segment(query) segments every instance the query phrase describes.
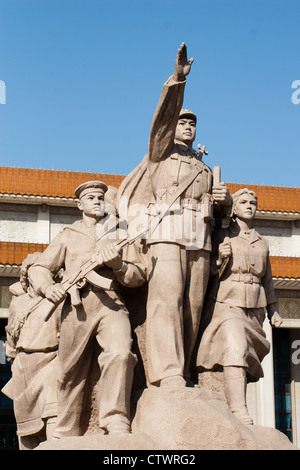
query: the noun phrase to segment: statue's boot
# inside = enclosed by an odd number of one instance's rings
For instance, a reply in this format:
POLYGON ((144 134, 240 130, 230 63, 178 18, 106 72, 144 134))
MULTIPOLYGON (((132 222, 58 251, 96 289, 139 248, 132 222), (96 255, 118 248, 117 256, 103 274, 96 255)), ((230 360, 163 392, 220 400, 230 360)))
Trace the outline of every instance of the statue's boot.
POLYGON ((243 424, 248 425, 252 425, 253 421, 248 411, 246 401, 246 385, 247 387, 246 369, 243 367, 238 367, 228 366, 224 368, 224 386, 225 396, 230 410, 243 424))
POLYGON ((116 435, 123 434, 121 435, 127 434, 131 434, 130 424, 120 421, 113 421, 113 422, 107 425, 107 431, 109 435, 116 435))
POLYGON ((186 387, 186 383, 185 379, 181 376, 180 375, 176 375, 174 376, 166 377, 160 381, 160 387, 164 388, 171 387, 186 387))

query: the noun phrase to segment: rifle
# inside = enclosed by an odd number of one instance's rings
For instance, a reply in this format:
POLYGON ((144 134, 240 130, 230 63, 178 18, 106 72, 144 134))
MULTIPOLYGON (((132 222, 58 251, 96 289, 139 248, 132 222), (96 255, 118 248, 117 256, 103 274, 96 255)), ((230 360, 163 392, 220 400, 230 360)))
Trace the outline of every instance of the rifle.
MULTIPOLYGON (((96 256, 94 255, 88 260, 84 262, 76 273, 64 279, 60 284, 66 293, 70 293, 72 305, 77 306, 81 304, 81 300, 79 294, 79 290, 85 285, 87 281, 96 286, 106 290, 111 290, 113 285, 113 280, 103 277, 94 271, 105 264, 101 261, 101 249, 96 256)), ((44 297, 39 296, 27 313, 27 316, 38 307, 43 306, 43 317, 44 321, 47 321, 58 305, 58 304, 44 297)), ((114 247, 119 251, 124 247, 131 244, 136 240, 144 235, 148 230, 144 230, 136 235, 125 239, 118 240, 113 243, 114 247)))

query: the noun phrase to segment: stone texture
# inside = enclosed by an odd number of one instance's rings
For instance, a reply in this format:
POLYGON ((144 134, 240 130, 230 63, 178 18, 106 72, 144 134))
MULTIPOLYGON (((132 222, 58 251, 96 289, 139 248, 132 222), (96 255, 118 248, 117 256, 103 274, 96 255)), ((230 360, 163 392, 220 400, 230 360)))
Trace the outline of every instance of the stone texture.
POLYGON ((221 393, 201 386, 194 388, 164 388, 150 387, 145 389, 137 403, 136 411, 132 424, 132 435, 119 437, 106 435, 98 433, 77 437, 64 438, 59 440, 51 440, 41 444, 37 450, 138 450, 290 450, 297 450, 284 434, 272 428, 257 426, 245 426, 236 419, 229 410, 221 393))
POLYGON ((289 449, 294 447, 286 436, 274 429, 257 426, 245 426, 238 421, 229 410, 221 394, 205 388, 165 389, 152 387, 145 390, 138 404, 135 418, 132 425, 133 433, 138 433, 142 431, 145 435, 155 436, 163 449, 195 450, 234 450, 289 449), (151 416, 151 420, 147 419, 147 415, 151 416))

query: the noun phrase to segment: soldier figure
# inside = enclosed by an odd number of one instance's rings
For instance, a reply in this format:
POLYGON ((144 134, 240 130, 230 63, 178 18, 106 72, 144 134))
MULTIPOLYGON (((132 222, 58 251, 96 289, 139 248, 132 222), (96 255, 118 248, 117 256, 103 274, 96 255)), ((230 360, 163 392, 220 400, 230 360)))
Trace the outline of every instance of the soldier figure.
MULTIPOLYGON (((97 342, 101 349, 98 360, 100 370, 99 389, 99 425, 107 434, 130 433, 130 397, 136 356, 131 352, 132 340, 129 315, 117 290, 105 290, 88 283, 81 289, 81 304, 73 306, 68 295, 63 306, 59 350, 58 391, 58 412, 57 423, 52 437, 76 436, 84 434, 81 424, 83 413, 91 410, 84 410, 84 400, 91 361, 95 354, 97 342)), ((99 270, 104 277, 114 279, 126 285, 136 286, 145 281, 143 272, 136 264, 124 262, 109 238, 102 237, 101 242, 97 244, 97 233, 104 219, 104 197, 107 187, 102 181, 93 181, 80 185, 75 192, 79 200, 78 206, 84 217, 65 229, 54 239, 29 272, 31 283, 39 294, 54 302, 60 302, 66 295, 60 284, 54 283, 52 276, 63 267, 65 277, 73 273, 100 248, 101 260, 106 265, 99 270)))
POLYGON ((130 205, 135 201, 148 205, 151 219, 151 207, 155 207, 158 213, 163 208, 167 208, 169 230, 164 231, 164 217, 154 230, 150 229, 151 236, 146 240, 148 265, 148 287, 146 339, 147 362, 149 381, 157 386, 185 386, 190 376, 190 363, 198 332, 204 296, 206 290, 210 268, 211 234, 211 221, 215 209, 232 205, 228 188, 222 182, 212 189, 212 172, 202 161, 203 148, 199 155, 192 147, 196 133, 196 117, 191 111, 182 109, 186 77, 190 71, 193 60, 187 60, 186 46, 183 42, 178 51, 173 74, 164 85, 160 99, 153 118, 147 154, 141 164, 127 176, 120 187, 118 198, 127 197, 130 205))

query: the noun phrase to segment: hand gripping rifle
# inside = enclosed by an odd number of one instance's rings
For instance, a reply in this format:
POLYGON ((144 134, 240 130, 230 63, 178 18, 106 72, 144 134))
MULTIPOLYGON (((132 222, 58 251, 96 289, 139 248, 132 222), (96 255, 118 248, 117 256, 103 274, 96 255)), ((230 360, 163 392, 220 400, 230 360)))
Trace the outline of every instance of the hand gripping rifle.
MULTIPOLYGON (((95 270, 99 268, 104 264, 101 260, 101 248, 99 252, 81 265, 78 271, 64 279, 60 284, 65 291, 65 292, 70 294, 72 305, 80 305, 81 301, 79 291, 86 283, 87 281, 96 286, 106 290, 111 290, 113 285, 113 280, 100 275, 95 270)), ((39 297, 34 306, 32 306, 28 314, 37 308, 43 306, 43 312, 42 314, 45 321, 47 321, 58 305, 45 297, 39 297)), ((144 230, 136 235, 125 239, 121 239, 113 243, 114 247, 119 251, 124 247, 131 244, 136 240, 146 234, 147 230, 144 230)))

